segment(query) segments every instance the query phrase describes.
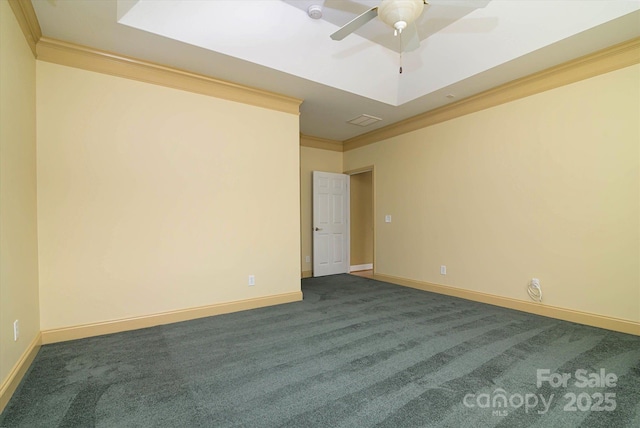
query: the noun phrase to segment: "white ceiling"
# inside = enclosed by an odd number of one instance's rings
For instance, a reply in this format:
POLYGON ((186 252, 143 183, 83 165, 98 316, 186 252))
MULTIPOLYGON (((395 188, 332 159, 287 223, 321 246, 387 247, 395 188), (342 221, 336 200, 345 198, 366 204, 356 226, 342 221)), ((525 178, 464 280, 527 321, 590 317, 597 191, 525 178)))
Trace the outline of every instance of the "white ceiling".
POLYGON ((402 54, 403 73, 399 74, 400 57, 392 30, 376 18, 340 42, 331 40, 329 35, 364 11, 380 3, 376 0, 199 0, 32 0, 44 36, 110 51, 304 99, 300 121, 301 132, 308 135, 342 141, 518 78, 640 35, 640 1, 610 0, 563 1, 531 0, 433 0, 418 21, 421 48, 402 54), (362 113, 382 118, 380 122, 364 128, 346 123, 362 113), (323 5, 323 19, 312 20, 305 12, 310 4, 323 5))

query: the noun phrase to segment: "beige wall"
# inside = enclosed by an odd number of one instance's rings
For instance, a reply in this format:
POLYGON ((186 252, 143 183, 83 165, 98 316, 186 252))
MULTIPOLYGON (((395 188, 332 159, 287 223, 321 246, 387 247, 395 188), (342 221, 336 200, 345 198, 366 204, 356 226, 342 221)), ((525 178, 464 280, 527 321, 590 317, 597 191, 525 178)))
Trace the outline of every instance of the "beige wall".
POLYGON ((373 173, 371 171, 350 175, 350 246, 351 250, 350 255, 350 262, 351 266, 367 264, 373 264, 373 173))
POLYGON ((343 173, 342 162, 342 153, 335 151, 325 150, 307 147, 300 147, 300 192, 301 204, 300 208, 301 224, 301 270, 303 275, 310 276, 312 269, 312 190, 312 171, 320 171, 338 173, 343 173), (310 257, 311 262, 306 262, 306 256, 310 257))
POLYGON ((298 116, 178 90, 38 61, 37 65, 38 181, 41 328, 45 330, 148 315, 181 309, 300 291, 299 258, 299 135, 298 116), (248 287, 248 275, 255 275, 256 286, 248 287))
POLYGON ((640 320, 639 116, 640 66, 636 65, 462 117, 345 153, 343 166, 348 170, 375 164, 376 178, 376 271, 383 274, 529 301, 526 287, 531 277, 541 280, 545 304, 634 321, 640 320), (439 275, 440 265, 447 265, 447 276, 439 275), (384 223, 385 214, 392 214, 393 223, 384 223))
POLYGON ((36 201, 36 181, 35 60, 11 9, 6 1, 2 0, 0 4, 0 209, 0 386, 4 383, 13 369, 40 331, 39 321, 36 201), (13 339, 13 320, 19 320, 20 337, 16 343, 13 339))

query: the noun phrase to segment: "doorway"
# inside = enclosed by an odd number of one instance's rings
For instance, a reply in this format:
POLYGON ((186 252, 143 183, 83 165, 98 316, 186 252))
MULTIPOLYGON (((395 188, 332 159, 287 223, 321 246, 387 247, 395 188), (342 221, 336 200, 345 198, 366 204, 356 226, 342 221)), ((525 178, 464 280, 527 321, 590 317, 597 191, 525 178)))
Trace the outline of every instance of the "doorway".
POLYGON ((373 167, 347 173, 350 177, 350 272, 362 276, 372 276, 374 271, 374 260, 375 256, 374 247, 374 192, 373 167))

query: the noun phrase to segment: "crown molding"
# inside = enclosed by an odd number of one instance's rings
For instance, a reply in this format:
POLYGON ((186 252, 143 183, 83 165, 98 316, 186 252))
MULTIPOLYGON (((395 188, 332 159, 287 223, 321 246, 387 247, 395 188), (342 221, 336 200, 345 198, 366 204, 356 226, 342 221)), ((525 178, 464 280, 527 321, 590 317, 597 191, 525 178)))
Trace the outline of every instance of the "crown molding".
MULTIPOLYGON (((43 37, 31 0, 7 0, 35 56, 40 60, 169 87, 289 113, 298 114, 302 100, 218 79, 79 45, 43 37)), ((300 146, 344 152, 462 116, 622 68, 640 63, 640 37, 625 42, 513 81, 445 106, 437 108, 342 142, 314 137, 300 134, 300 146)))
POLYGON ((33 6, 30 0, 7 0, 22 30, 26 40, 32 51, 35 58, 36 54, 36 45, 42 36, 42 32, 33 6))
POLYGON ((449 120, 542 92, 640 63, 640 38, 635 38, 630 40, 525 77, 515 80, 448 105, 428 111, 412 117, 344 141, 344 151, 348 151, 449 120))
POLYGON ((111 75, 196 93, 288 113, 299 115, 299 107, 303 100, 226 81, 117 54, 50 38, 41 37, 36 46, 37 59, 43 61, 111 75))
POLYGON ((326 139, 300 134, 300 146, 333 151, 343 152, 343 142, 327 139, 326 139))
POLYGON ((299 115, 299 108, 302 100, 206 76, 104 51, 49 38, 43 36, 34 8, 30 0, 7 0, 35 57, 40 60, 145 82, 160 85, 279 111, 299 115))

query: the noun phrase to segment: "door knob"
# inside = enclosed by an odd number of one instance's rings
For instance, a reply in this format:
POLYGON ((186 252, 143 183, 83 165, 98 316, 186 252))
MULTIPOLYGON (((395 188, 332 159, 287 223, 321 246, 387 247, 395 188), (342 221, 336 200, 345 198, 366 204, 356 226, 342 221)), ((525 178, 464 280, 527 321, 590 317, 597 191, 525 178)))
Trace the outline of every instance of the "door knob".
POLYGON ((323 229, 316 227, 315 226, 315 231, 320 231, 323 229))

